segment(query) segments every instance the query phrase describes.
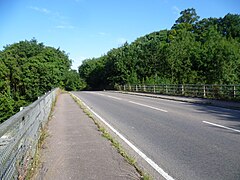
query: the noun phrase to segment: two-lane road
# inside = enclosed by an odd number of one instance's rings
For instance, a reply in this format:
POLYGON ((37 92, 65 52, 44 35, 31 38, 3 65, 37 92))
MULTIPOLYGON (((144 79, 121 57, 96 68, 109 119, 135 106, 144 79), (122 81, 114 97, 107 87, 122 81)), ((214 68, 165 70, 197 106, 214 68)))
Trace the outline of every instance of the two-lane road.
POLYGON ((210 106, 199 105, 174 101, 152 98, 136 96, 111 92, 73 92, 95 112, 104 119, 119 132, 174 179, 194 180, 201 179, 233 180, 240 179, 240 111, 221 108, 210 106))

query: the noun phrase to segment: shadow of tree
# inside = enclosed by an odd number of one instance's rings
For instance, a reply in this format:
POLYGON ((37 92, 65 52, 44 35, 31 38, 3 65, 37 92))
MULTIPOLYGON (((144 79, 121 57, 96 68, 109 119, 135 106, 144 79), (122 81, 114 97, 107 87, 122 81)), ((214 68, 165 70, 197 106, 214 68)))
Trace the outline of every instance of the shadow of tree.
MULTIPOLYGON (((235 129, 240 130, 240 110, 230 109, 222 107, 212 106, 214 105, 198 104, 194 104, 196 110, 202 111, 208 113, 206 114, 214 115, 212 116, 216 117, 213 123, 219 124, 227 127, 235 129)), ((214 128, 218 128, 222 129, 221 127, 216 127, 214 128)), ((236 133, 240 135, 240 133, 236 132, 234 133, 236 133)), ((209 126, 211 126, 210 124, 209 126)))

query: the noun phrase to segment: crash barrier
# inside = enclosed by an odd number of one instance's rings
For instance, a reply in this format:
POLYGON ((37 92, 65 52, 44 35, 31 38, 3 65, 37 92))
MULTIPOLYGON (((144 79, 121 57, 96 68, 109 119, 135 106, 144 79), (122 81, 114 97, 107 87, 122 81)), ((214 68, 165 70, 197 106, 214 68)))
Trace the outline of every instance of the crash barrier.
POLYGON ((38 141, 40 137, 41 131, 47 121, 51 111, 52 106, 55 100, 57 93, 60 90, 57 88, 53 90, 40 97, 33 103, 26 107, 22 108, 22 110, 7 120, 0 124, 0 179, 8 180, 11 179, 25 179, 26 173, 32 162, 37 149, 38 141))
POLYGON ((179 85, 171 84, 151 85, 131 85, 127 84, 129 85, 117 86, 117 89, 122 91, 141 92, 154 93, 159 94, 176 95, 207 98, 224 99, 240 99, 240 85, 223 85, 203 84, 177 84, 179 85))

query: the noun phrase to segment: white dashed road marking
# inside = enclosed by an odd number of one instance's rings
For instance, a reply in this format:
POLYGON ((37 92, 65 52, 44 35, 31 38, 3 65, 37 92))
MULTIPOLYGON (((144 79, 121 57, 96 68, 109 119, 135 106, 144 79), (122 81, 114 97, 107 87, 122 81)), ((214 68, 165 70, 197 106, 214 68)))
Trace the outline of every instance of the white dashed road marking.
POLYGON ((230 130, 237 132, 239 132, 240 134, 240 130, 235 129, 231 128, 221 125, 213 123, 206 121, 202 121, 203 123, 210 124, 210 125, 222 128, 230 130))
POLYGON ((129 102, 133 104, 134 104, 145 107, 149 108, 160 111, 165 112, 169 112, 166 110, 162 109, 151 106, 139 103, 132 101, 127 101, 129 102))

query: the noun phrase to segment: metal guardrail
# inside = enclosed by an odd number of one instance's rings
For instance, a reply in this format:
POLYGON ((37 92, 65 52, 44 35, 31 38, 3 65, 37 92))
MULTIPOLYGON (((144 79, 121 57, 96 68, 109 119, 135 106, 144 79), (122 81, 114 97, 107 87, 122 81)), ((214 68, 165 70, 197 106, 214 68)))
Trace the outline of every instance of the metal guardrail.
POLYGON ((24 174, 31 163, 33 159, 34 155, 36 151, 37 145, 40 135, 41 129, 47 121, 51 110, 52 105, 55 100, 58 89, 55 89, 41 97, 33 103, 26 107, 21 111, 11 117, 0 125, 0 179, 2 180, 17 179, 24 174))
POLYGON ((196 97, 210 98, 221 99, 240 99, 240 85, 221 85, 201 84, 189 84, 181 85, 183 84, 178 85, 168 84, 163 84, 159 85, 129 85, 117 86, 118 90, 128 91, 139 92, 144 92, 161 94, 174 95, 178 95, 196 97))

